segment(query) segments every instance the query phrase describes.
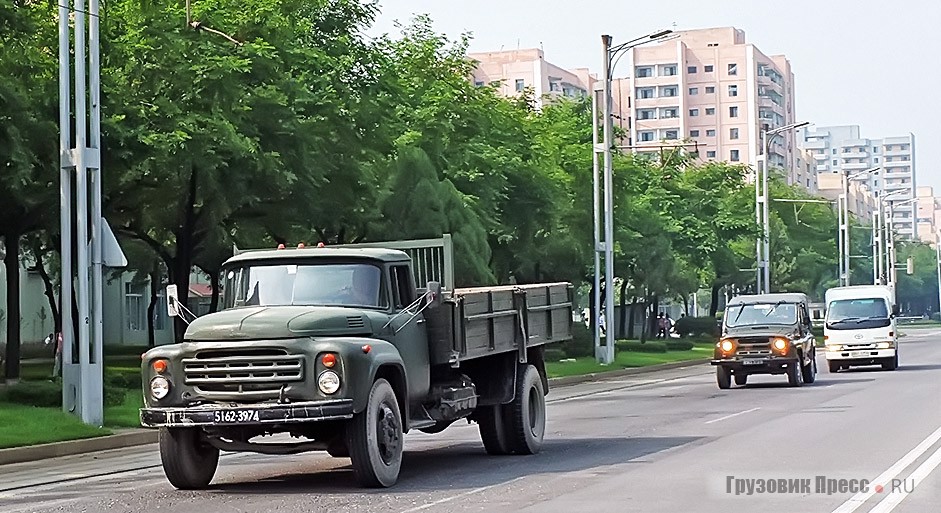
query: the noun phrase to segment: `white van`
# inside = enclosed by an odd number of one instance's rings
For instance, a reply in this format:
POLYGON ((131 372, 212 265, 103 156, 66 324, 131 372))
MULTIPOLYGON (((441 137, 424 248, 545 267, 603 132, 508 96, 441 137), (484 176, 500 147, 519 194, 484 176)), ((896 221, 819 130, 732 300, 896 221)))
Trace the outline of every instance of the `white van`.
POLYGON ((834 372, 854 366, 881 365, 884 370, 895 370, 898 366, 898 351, 896 321, 897 312, 891 287, 879 285, 865 285, 833 288, 826 292, 826 315, 824 329, 824 337, 829 371, 834 372))

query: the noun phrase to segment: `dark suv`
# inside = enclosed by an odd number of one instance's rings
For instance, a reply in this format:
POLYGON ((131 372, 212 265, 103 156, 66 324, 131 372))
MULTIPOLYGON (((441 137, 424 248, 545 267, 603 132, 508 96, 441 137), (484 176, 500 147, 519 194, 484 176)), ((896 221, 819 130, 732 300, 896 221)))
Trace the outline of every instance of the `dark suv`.
POLYGON ((787 374, 789 385, 798 387, 805 383, 814 383, 817 370, 815 356, 815 341, 808 309, 808 299, 804 294, 786 293, 734 297, 727 305, 722 328, 722 337, 716 345, 712 362, 717 371, 717 383, 720 389, 727 389, 731 387, 733 376, 736 385, 745 385, 750 374, 787 374))

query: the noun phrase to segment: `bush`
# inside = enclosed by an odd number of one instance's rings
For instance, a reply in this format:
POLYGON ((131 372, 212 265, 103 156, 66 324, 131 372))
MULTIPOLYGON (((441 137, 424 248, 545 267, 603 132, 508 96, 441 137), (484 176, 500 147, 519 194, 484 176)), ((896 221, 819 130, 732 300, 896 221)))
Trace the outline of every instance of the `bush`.
POLYGON ((693 349, 694 345, 693 341, 689 340, 675 339, 665 340, 665 344, 668 350, 673 351, 688 351, 693 349))
POLYGON ((142 386, 142 378, 140 369, 106 369, 104 376, 105 387, 106 386, 122 389, 139 390, 142 386))
POLYGON ((638 341, 619 341, 619 346, 625 350, 633 352, 650 353, 666 353, 668 349, 666 343, 662 342, 650 342, 642 343, 638 341))
POLYGON ((573 325, 573 336, 572 340, 563 342, 556 347, 560 348, 566 358, 574 358, 594 355, 594 349, 593 332, 580 324, 573 325))
POLYGON ((697 336, 716 337, 720 334, 719 322, 714 317, 683 317, 675 321, 674 330, 683 337, 697 336))
MULTIPOLYGON (((0 400, 17 404, 38 407, 62 407, 62 381, 23 381, 13 385, 9 386, 0 392, 0 400)), ((127 389, 105 385, 104 390, 104 406, 117 406, 123 404, 127 393, 127 389)))

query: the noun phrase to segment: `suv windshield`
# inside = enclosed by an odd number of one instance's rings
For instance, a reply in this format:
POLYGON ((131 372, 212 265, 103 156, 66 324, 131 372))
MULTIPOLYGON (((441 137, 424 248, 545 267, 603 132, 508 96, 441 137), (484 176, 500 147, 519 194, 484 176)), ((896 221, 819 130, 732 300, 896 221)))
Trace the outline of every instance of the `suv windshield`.
POLYGON ((243 266, 227 268, 224 275, 223 294, 223 308, 247 306, 302 305, 349 306, 381 308, 386 306, 381 284, 382 273, 377 266, 369 264, 251 264, 243 266))
POLYGON ((790 303, 764 303, 762 304, 742 304, 730 306, 726 316, 726 327, 760 326, 775 325, 793 325, 797 323, 797 305, 790 303))
POLYGON ((863 329, 885 327, 890 325, 889 311, 885 300, 881 298, 867 298, 863 299, 857 299, 835 300, 829 304, 826 319, 826 328, 838 330, 863 329))

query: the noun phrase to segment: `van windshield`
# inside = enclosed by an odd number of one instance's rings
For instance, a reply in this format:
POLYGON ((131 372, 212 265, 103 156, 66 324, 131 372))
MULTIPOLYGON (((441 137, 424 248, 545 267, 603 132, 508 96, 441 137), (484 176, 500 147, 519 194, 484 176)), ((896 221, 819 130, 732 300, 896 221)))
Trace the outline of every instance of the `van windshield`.
POLYGON ((888 305, 883 298, 862 298, 860 299, 848 299, 832 301, 828 306, 826 321, 826 328, 836 330, 869 329, 890 326, 890 321, 888 305))
POLYGON ((730 306, 726 316, 726 327, 764 326, 773 325, 793 325, 797 323, 797 305, 789 303, 782 303, 745 304, 730 306))

